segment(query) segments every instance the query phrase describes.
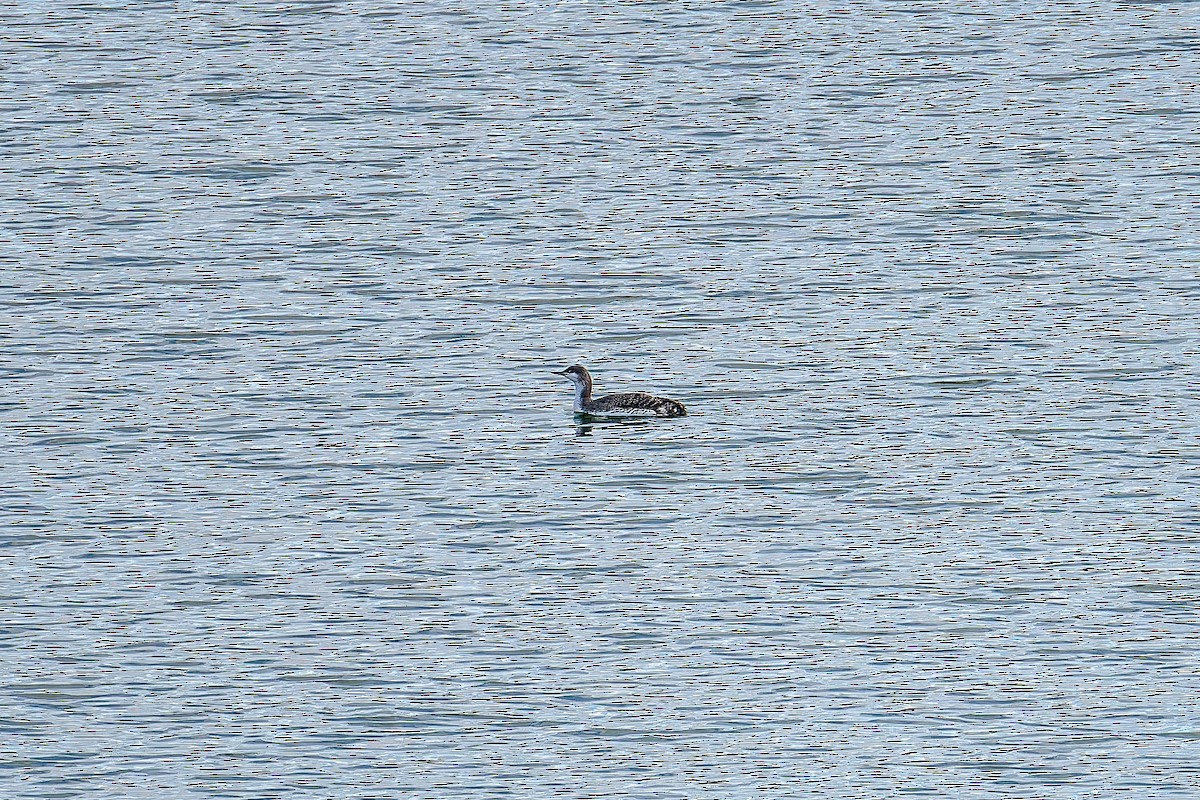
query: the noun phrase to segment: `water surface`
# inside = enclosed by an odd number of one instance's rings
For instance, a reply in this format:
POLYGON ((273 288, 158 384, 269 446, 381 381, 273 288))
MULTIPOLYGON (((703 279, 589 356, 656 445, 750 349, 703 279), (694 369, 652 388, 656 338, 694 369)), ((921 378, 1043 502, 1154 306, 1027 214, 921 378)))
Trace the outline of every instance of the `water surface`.
POLYGON ((1200 786, 1197 384, 1198 252, 1197 17, 1190 3, 929 5, 738 3, 381 3, 25 3, 4 11, 0 206, 2 607, 0 793, 9 798, 561 798, 1196 797, 1200 786), (601 391, 648 390, 684 400, 692 415, 674 421, 580 424, 570 414, 570 385, 550 373, 574 362, 591 367, 601 391))

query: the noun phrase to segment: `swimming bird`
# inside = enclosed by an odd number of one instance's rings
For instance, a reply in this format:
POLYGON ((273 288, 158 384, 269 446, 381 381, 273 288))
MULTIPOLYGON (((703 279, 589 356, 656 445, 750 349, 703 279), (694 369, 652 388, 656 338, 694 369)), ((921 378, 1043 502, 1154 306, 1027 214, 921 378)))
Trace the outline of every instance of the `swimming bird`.
POLYGON ((591 376, 587 369, 577 364, 555 374, 565 375, 574 385, 575 391, 574 409, 576 413, 616 416, 631 415, 654 415, 666 417, 685 416, 687 412, 683 404, 673 400, 639 392, 611 394, 593 400, 591 396, 593 384, 591 376))

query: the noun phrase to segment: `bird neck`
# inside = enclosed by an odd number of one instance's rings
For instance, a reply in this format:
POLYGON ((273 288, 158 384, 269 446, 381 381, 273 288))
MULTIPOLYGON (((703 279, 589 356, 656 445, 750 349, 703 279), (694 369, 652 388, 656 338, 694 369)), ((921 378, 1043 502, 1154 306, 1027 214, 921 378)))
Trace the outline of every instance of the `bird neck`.
POLYGON ((574 380, 575 394, 575 411, 582 411, 584 405, 590 401, 592 390, 591 382, 585 379, 574 380))

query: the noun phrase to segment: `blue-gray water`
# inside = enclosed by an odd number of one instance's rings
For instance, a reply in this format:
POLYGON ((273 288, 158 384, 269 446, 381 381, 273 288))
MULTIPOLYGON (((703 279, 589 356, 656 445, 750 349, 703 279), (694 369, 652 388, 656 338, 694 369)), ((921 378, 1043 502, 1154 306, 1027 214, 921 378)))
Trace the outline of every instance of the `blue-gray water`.
POLYGON ((0 796, 7 798, 882 798, 1194 798, 1200 795, 1200 449, 1197 438, 1200 265, 1200 13, 1188 3, 807 4, 796 2, 370 2, 14 3, 0 11, 1 444, 0 796), (685 401, 693 415, 677 421, 577 425, 559 369, 576 361, 592 368, 601 390, 646 389, 685 401))

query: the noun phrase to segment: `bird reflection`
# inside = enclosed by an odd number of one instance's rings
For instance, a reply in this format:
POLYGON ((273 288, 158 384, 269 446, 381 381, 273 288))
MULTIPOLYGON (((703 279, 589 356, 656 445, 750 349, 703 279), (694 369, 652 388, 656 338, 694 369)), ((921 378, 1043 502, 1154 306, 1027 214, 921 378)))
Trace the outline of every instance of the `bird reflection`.
POLYGON ((653 418, 643 418, 635 417, 617 418, 599 417, 578 412, 575 416, 575 435, 578 437, 591 435, 594 428, 628 425, 644 425, 652 423, 653 418))

